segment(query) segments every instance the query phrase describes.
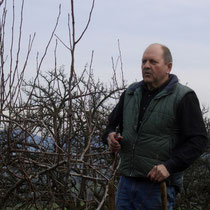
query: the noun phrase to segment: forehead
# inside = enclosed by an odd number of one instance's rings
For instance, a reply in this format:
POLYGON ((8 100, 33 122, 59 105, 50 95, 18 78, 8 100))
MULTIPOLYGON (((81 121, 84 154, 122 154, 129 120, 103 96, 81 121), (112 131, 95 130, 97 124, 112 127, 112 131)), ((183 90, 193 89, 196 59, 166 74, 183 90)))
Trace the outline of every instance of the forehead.
POLYGON ((154 58, 159 59, 163 58, 163 50, 161 46, 159 45, 152 45, 148 47, 145 51, 142 58, 144 59, 146 58, 153 59, 151 58, 156 59, 154 58))

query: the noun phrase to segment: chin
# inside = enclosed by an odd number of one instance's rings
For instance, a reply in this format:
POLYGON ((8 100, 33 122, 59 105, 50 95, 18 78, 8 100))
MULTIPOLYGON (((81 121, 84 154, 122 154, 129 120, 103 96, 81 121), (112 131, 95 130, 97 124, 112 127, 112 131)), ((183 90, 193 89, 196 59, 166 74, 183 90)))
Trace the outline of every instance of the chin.
POLYGON ((147 83, 152 83, 154 81, 148 78, 143 78, 144 82, 147 83))

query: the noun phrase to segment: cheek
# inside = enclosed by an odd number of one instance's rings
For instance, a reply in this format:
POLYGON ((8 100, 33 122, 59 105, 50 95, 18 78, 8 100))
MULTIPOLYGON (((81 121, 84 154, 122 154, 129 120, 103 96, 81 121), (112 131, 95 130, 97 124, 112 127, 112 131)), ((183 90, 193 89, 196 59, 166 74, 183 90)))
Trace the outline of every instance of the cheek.
POLYGON ((162 77, 165 73, 164 73, 163 69, 157 68, 155 68, 153 72, 154 77, 158 78, 162 77))

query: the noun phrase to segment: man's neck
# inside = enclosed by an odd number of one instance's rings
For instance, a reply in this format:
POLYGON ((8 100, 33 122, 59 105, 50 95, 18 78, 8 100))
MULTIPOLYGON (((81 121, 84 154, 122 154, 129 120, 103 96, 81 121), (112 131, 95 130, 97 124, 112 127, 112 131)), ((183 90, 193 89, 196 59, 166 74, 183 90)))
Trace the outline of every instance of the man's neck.
POLYGON ((158 89, 162 89, 162 87, 164 87, 169 83, 170 79, 170 77, 169 77, 165 80, 163 81, 165 82, 160 83, 162 84, 156 85, 148 83, 146 85, 148 90, 152 92, 153 91, 157 90, 158 89))

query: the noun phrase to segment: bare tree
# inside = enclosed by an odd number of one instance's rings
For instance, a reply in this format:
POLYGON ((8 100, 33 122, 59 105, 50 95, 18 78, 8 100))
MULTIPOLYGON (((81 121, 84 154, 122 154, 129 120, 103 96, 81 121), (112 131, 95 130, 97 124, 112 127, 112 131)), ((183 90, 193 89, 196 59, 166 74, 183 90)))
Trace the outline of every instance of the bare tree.
MULTIPOLYGON (((108 115, 113 107, 113 100, 117 99, 126 86, 123 74, 122 54, 120 48, 120 42, 118 41, 119 56, 115 61, 112 57, 112 66, 113 72, 111 84, 107 85, 95 78, 92 67, 94 50, 90 56, 90 64, 85 66, 81 75, 75 70, 75 50, 89 27, 95 4, 95 0, 91 3, 86 25, 80 34, 76 34, 76 20, 74 8, 74 1, 70 0, 71 10, 68 16, 68 30, 69 42, 65 43, 58 35, 57 30, 61 13, 61 6, 59 7, 56 21, 42 55, 37 54, 36 75, 33 80, 25 81, 24 77, 28 64, 35 37, 35 33, 28 38, 28 48, 26 49, 24 61, 20 62, 23 50, 22 43, 24 12, 24 0, 21 1, 21 16, 17 33, 15 29, 15 1, 13 0, 12 24, 10 29, 11 39, 9 43, 9 51, 6 52, 5 43, 7 16, 7 1, 0 1, 1 10, 0 25, 0 155, 0 209, 8 207, 22 209, 34 208, 39 209, 69 209, 73 210, 84 209, 114 209, 114 192, 116 188, 117 180, 115 179, 118 166, 118 156, 114 157, 101 142, 101 136, 104 130, 108 115), (66 69, 57 66, 57 47, 60 43, 69 53, 71 60, 70 66, 66 69), (54 67, 49 71, 42 71, 42 66, 53 40, 55 40, 54 57, 54 67), (121 78, 119 81, 117 74, 120 68, 121 78), (18 41, 14 43, 14 36, 18 41)), ((190 168, 185 174, 184 190, 177 202, 177 208, 182 207, 186 209, 196 209, 196 207, 209 208, 209 188, 206 184, 209 180, 209 164, 204 157, 193 166, 198 170, 190 168)), ((209 132, 209 119, 205 118, 206 125, 209 132)), ((205 108, 202 113, 207 113, 205 108)), ((209 146, 207 152, 209 153, 209 146)))
POLYGON ((118 97, 118 93, 125 89, 125 83, 123 77, 121 82, 117 81, 116 73, 118 60, 122 61, 119 46, 119 56, 114 67, 113 83, 109 87, 94 78, 92 67, 94 53, 93 51, 90 60, 90 65, 85 67, 83 71, 79 76, 75 69, 75 48, 85 34, 90 23, 95 1, 92 2, 87 22, 81 34, 77 36, 75 30, 74 0, 71 0, 71 14, 68 18, 69 44, 65 44, 55 33, 58 25, 61 12, 60 7, 54 28, 40 60, 37 55, 36 77, 30 81, 24 81, 24 73, 27 66, 35 35, 29 37, 28 48, 23 66, 20 66, 21 41, 24 12, 24 0, 22 0, 21 15, 18 34, 14 32, 15 16, 15 1, 13 1, 13 19, 11 29, 11 38, 9 55, 5 54, 5 30, 7 10, 5 2, 2 12, 0 30, 1 58, 1 78, 0 89, 1 105, 0 118, 1 122, 0 139, 0 204, 1 208, 9 207, 23 209, 33 207, 37 209, 43 208, 78 209, 109 209, 108 194, 113 196, 114 186, 114 178, 118 163, 116 158, 113 168, 111 165, 112 157, 110 153, 101 142, 101 136, 105 127, 107 116, 111 111, 110 99, 118 97), (69 69, 71 75, 67 78, 63 67, 57 68, 57 47, 60 43, 70 51, 71 63, 69 69), (42 73, 41 67, 53 38, 57 38, 54 53, 55 67, 50 71, 42 73), (14 36, 18 36, 17 51, 14 50, 14 36), (10 62, 6 67, 5 62, 10 62), (8 75, 6 70, 9 66, 8 75))
POLYGON ((179 196, 178 196, 176 204, 177 208, 176 207, 177 210, 182 209, 190 209, 194 210, 201 209, 206 210, 210 209, 210 155, 210 120, 207 114, 208 114, 209 110, 208 107, 204 106, 203 105, 202 110, 203 116, 206 127, 207 132, 209 141, 208 140, 208 145, 205 152, 204 153, 198 160, 185 171, 184 176, 183 190, 179 196))

